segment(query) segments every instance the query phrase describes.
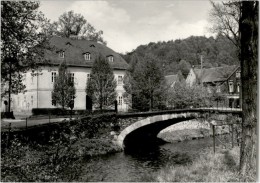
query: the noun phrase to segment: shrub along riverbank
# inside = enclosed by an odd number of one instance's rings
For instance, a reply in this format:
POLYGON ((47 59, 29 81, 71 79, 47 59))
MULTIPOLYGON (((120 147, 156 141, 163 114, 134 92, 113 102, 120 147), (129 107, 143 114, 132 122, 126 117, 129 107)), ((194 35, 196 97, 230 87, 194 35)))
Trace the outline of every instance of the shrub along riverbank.
MULTIPOLYGON (((121 150, 112 142, 113 136, 109 134, 116 126, 116 121, 115 114, 109 113, 111 114, 103 114, 88 116, 81 120, 78 120, 68 123, 61 124, 46 132, 43 136, 49 136, 44 141, 37 138, 33 138, 33 134, 31 132, 29 135, 23 134, 14 135, 8 146, 8 147, 1 148, 1 181, 21 181, 25 182, 34 181, 62 181, 68 182, 74 180, 76 180, 81 171, 81 161, 98 155, 116 152, 121 150)), ((7 139, 2 139, 2 144, 6 144, 3 141, 7 139)))

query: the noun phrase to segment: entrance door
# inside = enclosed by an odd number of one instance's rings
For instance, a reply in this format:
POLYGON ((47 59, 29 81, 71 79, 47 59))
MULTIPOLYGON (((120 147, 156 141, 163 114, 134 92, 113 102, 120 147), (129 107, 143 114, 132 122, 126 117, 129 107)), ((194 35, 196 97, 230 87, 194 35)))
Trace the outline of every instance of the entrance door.
POLYGON ((92 101, 91 96, 90 98, 87 94, 86 96, 86 110, 91 111, 92 111, 92 101))

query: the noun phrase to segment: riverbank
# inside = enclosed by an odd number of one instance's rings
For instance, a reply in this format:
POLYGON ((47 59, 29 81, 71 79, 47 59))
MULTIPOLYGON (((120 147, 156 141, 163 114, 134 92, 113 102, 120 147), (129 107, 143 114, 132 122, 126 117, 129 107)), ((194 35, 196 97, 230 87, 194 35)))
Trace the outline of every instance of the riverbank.
MULTIPOLYGON (((158 137, 166 141, 171 143, 176 142, 181 142, 185 140, 191 140, 203 138, 212 136, 212 130, 209 122, 203 121, 203 122, 195 120, 191 120, 185 122, 179 123, 169 127, 161 131, 158 135, 158 137)), ((225 125, 221 126, 216 126, 215 130, 216 130, 215 134, 217 135, 221 135, 230 133, 230 130, 228 125, 225 125)))
POLYGON ((1 180, 5 182, 17 182, 21 181, 25 182, 34 181, 38 181, 42 182, 47 181, 64 181, 68 182, 74 180, 76 180, 81 171, 82 167, 82 161, 88 159, 98 156, 118 152, 122 150, 112 143, 111 139, 104 138, 100 138, 92 139, 84 138, 71 145, 65 145, 61 144, 53 146, 47 145, 42 145, 44 146, 30 144, 26 145, 21 143, 17 140, 12 142, 11 146, 8 151, 2 152, 1 157, 1 180))
POLYGON ((194 159, 191 163, 187 165, 169 164, 158 172, 157 176, 155 176, 153 181, 166 182, 256 182, 256 165, 255 169, 248 173, 246 177, 239 176, 239 151, 240 151, 239 147, 235 147, 234 149, 228 150, 219 149, 215 154, 211 149, 207 149, 202 152, 201 153, 198 158, 194 159))
POLYGON ((43 137, 39 136, 33 136, 31 132, 29 137, 27 132, 18 136, 14 135, 8 145, 4 142, 5 138, 1 139, 3 144, 6 144, 5 148, 1 148, 1 180, 7 182, 29 182, 33 181, 48 182, 60 181, 65 182, 69 182, 73 180, 76 180, 82 169, 82 161, 97 156, 121 151, 121 149, 113 143, 114 135, 111 133, 114 121, 114 114, 102 114, 98 115, 89 116, 83 119, 69 123, 59 124, 52 128, 42 132, 43 137))

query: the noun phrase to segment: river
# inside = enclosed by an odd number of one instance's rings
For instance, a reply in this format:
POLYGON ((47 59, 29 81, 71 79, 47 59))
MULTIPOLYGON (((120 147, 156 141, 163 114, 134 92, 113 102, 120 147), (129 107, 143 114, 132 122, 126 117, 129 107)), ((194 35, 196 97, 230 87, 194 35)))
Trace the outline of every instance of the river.
MULTIPOLYGON (((93 181, 91 182, 100 181, 112 182, 116 181, 118 182, 145 181, 147 182, 152 181, 151 177, 156 175, 157 172, 163 167, 167 166, 168 163, 175 164, 184 164, 190 161, 198 156, 200 152, 208 148, 212 148, 212 138, 206 138, 202 139, 192 140, 187 141, 172 143, 167 143, 162 145, 150 147, 144 146, 133 151, 126 151, 108 155, 96 157, 89 160, 83 161, 83 170, 81 175, 78 181, 93 181)), ((221 138, 227 140, 230 136, 226 136, 221 138)))

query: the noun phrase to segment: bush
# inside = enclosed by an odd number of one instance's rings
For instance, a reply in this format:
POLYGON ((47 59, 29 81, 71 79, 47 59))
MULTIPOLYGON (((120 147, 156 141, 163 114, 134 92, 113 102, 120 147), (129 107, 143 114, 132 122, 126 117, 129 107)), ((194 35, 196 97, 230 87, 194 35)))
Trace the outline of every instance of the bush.
POLYGON ((72 110, 72 111, 67 109, 57 108, 33 108, 32 110, 32 114, 35 115, 71 115, 69 114, 76 115, 80 115, 86 114, 90 113, 86 110, 72 110))
POLYGON ((9 112, 1 112, 1 119, 6 118, 11 119, 15 119, 13 112, 13 111, 9 112))
POLYGON ((82 170, 82 158, 86 158, 97 155, 115 152, 120 150, 117 146, 111 143, 111 139, 103 138, 105 139, 88 139, 87 137, 100 136, 100 131, 104 129, 106 133, 111 130, 111 124, 116 123, 116 113, 105 113, 103 114, 89 115, 80 120, 74 120, 70 122, 58 123, 50 127, 49 124, 47 129, 42 126, 37 130, 33 129, 31 137, 25 142, 21 141, 22 137, 12 139, 8 148, 1 148, 2 157, 1 166, 1 179, 4 181, 20 181, 27 182, 32 181, 49 182, 60 181, 69 182, 77 179, 82 170), (36 142, 45 138, 45 137, 49 139, 43 145, 36 142), (42 132, 44 132, 43 137, 37 138, 36 136, 42 132))

